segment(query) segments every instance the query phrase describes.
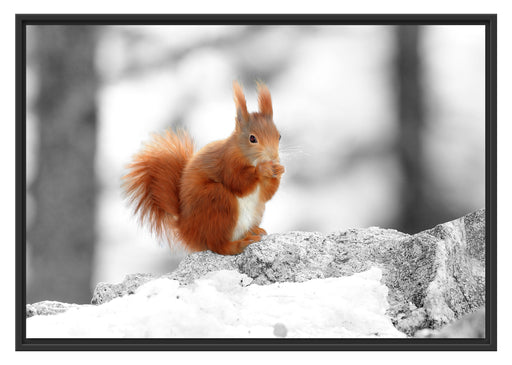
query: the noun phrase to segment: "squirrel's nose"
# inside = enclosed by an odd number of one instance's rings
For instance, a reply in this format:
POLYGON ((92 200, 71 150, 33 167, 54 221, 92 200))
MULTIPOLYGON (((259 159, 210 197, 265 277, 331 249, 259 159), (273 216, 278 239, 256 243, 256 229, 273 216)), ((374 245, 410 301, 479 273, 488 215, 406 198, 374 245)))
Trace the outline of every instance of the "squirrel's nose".
POLYGON ((278 152, 271 151, 267 151, 267 155, 269 159, 270 160, 275 162, 279 162, 279 156, 278 152))

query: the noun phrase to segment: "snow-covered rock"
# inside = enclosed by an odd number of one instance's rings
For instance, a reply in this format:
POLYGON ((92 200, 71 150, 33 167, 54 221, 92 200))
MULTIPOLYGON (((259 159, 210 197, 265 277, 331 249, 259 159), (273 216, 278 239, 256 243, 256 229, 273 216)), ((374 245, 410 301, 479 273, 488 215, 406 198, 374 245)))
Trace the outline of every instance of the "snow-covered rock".
POLYGON ((136 336, 219 337, 225 336, 354 337, 412 335, 422 329, 438 329, 485 305, 485 213, 484 209, 412 236, 393 230, 376 228, 356 229, 328 234, 297 232, 268 235, 236 256, 221 256, 208 251, 188 255, 177 270, 158 279, 146 274, 130 275, 120 284, 99 283, 91 300, 98 307, 72 308, 65 313, 49 317, 38 316, 27 319, 27 333, 36 337, 62 332, 69 336, 94 336, 79 326, 98 320, 98 327, 103 337, 109 328, 116 337, 136 336), (200 322, 212 325, 189 330, 186 318, 202 318, 200 322), (399 331, 392 331, 386 327, 384 319, 383 315, 399 331), (157 327, 163 317, 171 328, 157 327), (141 334, 141 327, 137 323, 147 323, 141 334), (158 313, 159 305, 167 310, 158 313), (136 312, 129 321, 131 309, 136 312), (183 297, 190 298, 184 306, 183 297), (303 313, 309 307, 317 309, 303 313), (376 326, 370 327, 367 318, 376 326), (146 294, 149 290, 152 300, 146 294))
POLYGON ((91 303, 94 304, 100 304, 121 296, 133 294, 138 287, 155 278, 155 276, 148 274, 131 274, 126 276, 123 282, 118 284, 101 283, 101 282, 96 285, 91 303))
POLYGON ((52 315, 66 312, 68 309, 76 307, 77 309, 81 305, 74 304, 64 303, 56 301, 43 301, 33 304, 28 304, 26 307, 26 316, 30 317, 38 315, 52 315))
POLYGON ((83 338, 92 337, 178 337, 182 338, 233 337, 327 337, 331 338, 356 337, 405 337, 404 333, 399 332, 385 313, 388 306, 387 299, 388 290, 380 281, 382 276, 381 269, 373 268, 367 271, 347 277, 311 280, 301 283, 288 282, 265 285, 247 285, 251 280, 245 275, 233 270, 214 271, 188 285, 180 285, 179 281, 160 277, 141 286, 131 295, 114 299, 102 305, 73 308, 64 313, 51 316, 35 316, 27 320, 27 337, 79 337, 83 338))

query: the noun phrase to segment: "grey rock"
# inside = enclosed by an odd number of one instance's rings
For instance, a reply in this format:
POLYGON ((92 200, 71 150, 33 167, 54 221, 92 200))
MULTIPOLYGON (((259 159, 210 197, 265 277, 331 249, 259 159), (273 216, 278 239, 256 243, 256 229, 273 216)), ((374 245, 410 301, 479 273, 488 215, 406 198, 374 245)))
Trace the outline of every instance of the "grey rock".
POLYGON ((210 272, 221 270, 237 270, 236 262, 237 258, 236 256, 225 256, 216 254, 210 251, 202 251, 186 256, 180 263, 177 269, 171 273, 165 275, 163 276, 170 279, 177 280, 184 285, 188 284, 210 272))
MULTIPOLYGON (((388 301, 390 305, 387 313, 397 329, 411 336, 423 329, 438 330, 467 314, 475 311, 485 304, 485 210, 482 209, 450 222, 445 223, 411 236, 394 230, 377 228, 355 229, 327 234, 304 232, 292 232, 265 236, 261 241, 251 245, 238 256, 221 256, 209 251, 191 254, 184 259, 175 271, 164 276, 178 281, 184 286, 210 272, 221 270, 237 270, 254 280, 243 285, 263 285, 279 282, 301 282, 312 279, 346 276, 367 270, 374 265, 383 270, 382 282, 389 288, 388 301)), ((91 303, 98 304, 108 302, 114 298, 132 293, 141 285, 155 277, 148 274, 128 275, 121 284, 97 284, 91 303)))
POLYGON ((155 278, 155 276, 150 274, 139 274, 134 274, 126 275, 122 283, 115 284, 105 283, 101 282, 96 285, 91 302, 91 304, 101 304, 109 301, 115 298, 120 297, 126 295, 133 294, 138 287, 155 278))
POLYGON ((481 307, 476 311, 468 314, 448 325, 438 330, 426 329, 422 329, 415 333, 415 337, 454 338, 485 338, 485 308, 481 307))
POLYGON ((66 311, 71 308, 76 308, 81 307, 81 305, 64 303, 56 301, 42 301, 32 304, 28 304, 26 307, 26 316, 27 318, 38 315, 52 315, 62 313, 66 311))

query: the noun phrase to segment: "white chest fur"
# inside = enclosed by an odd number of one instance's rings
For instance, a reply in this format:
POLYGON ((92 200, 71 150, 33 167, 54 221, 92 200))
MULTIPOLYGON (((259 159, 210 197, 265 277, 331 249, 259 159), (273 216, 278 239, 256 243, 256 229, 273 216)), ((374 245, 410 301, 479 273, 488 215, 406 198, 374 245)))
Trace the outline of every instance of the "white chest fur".
POLYGON ((259 184, 256 189, 250 194, 246 196, 241 198, 237 198, 238 206, 238 217, 236 225, 234 230, 232 239, 233 241, 237 240, 242 239, 250 228, 254 226, 260 224, 263 212, 263 207, 261 202, 260 204, 259 194, 260 196, 260 189, 259 184))

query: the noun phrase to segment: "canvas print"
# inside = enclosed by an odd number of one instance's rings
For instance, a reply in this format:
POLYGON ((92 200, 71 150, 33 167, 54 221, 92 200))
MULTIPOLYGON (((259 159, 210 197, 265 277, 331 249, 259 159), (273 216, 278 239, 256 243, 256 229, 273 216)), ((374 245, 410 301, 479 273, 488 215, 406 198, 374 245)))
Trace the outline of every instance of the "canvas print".
POLYGON ((42 25, 26 26, 26 320, 26 339, 208 339, 219 338, 289 340, 298 339, 391 339, 485 338, 486 250, 485 138, 486 118, 486 38, 485 25, 42 25))

